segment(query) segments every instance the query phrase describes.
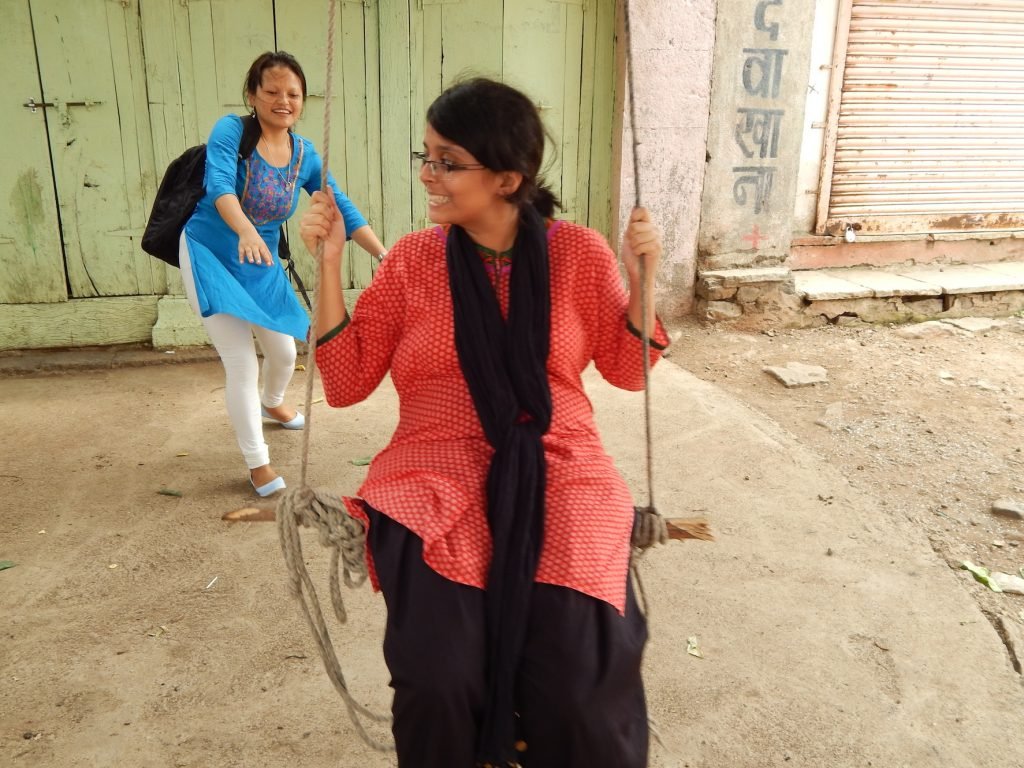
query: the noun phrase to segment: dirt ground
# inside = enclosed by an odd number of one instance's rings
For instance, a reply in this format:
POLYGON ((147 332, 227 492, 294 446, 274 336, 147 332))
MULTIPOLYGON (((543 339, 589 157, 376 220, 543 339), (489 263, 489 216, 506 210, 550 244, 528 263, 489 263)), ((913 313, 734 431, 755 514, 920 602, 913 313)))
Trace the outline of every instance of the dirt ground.
MULTIPOLYGON (((667 746, 653 748, 651 766, 670 768, 1024 767, 1020 728, 1024 691, 1011 659, 1024 627, 1024 596, 991 593, 957 568, 963 559, 1012 574, 1024 565, 1024 524, 991 515, 995 498, 1024 499, 1024 320, 1011 318, 992 330, 907 338, 889 327, 834 327, 748 334, 688 322, 677 327, 669 364, 655 370, 659 499, 683 512, 709 512, 718 542, 675 544, 644 563, 655 610, 645 670, 652 712, 667 746), (828 383, 788 390, 762 370, 792 361, 824 366, 828 383), (691 634, 705 656, 699 660, 686 651, 691 634)), ((0 765, 58 768, 118 767, 379 768, 393 761, 358 742, 287 588, 274 525, 222 523, 219 514, 253 502, 223 410, 220 365, 201 353, 189 364, 152 365, 160 353, 127 350, 0 357, 0 416, 7 429, 0 451, 0 560, 16 563, 0 575, 0 765)), ((386 385, 367 402, 343 411, 315 410, 310 483, 353 491, 394 425, 394 393, 386 385)), ((359 700, 378 712, 388 708, 387 676, 380 653, 383 605, 364 588, 344 595, 354 621, 331 631, 359 700)), ((636 396, 594 389, 602 434, 634 489, 642 486, 636 396)), ((301 434, 267 429, 276 464, 289 479, 298 476, 301 434)), ((306 562, 325 593, 326 555, 307 535, 306 562)), ((301 373, 292 385, 292 400, 302 401, 301 373)))
MULTIPOLYGON (((887 515, 904 518, 926 535, 937 556, 956 569, 965 561, 1017 576, 1024 565, 1024 524, 991 513, 993 501, 1012 498, 1024 508, 1024 318, 994 320, 992 328, 972 332, 944 322, 902 326, 852 325, 752 333, 735 333, 721 326, 686 324, 679 329, 674 361, 764 413, 822 455, 856 486, 875 496, 887 515), (783 366, 791 361, 824 367, 828 382, 788 389, 763 370, 769 366, 783 366)), ((1017 599, 978 590, 977 595, 984 613, 996 624, 999 616, 1024 624, 1024 596, 1017 599)))

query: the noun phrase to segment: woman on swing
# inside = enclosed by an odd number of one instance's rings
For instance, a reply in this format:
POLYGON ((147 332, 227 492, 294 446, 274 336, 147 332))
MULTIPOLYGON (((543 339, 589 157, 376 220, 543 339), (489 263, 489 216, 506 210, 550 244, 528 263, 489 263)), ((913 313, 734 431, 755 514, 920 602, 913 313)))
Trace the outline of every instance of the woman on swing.
MULTIPOLYGON (((339 408, 368 398, 389 370, 399 397, 400 421, 390 443, 374 460, 358 497, 345 500, 350 514, 367 524, 367 565, 389 608, 383 649, 394 687, 393 728, 400 768, 470 768, 481 765, 539 768, 639 768, 647 765, 648 729, 640 664, 647 631, 627 577, 634 509, 630 493, 601 444, 580 376, 591 361, 611 384, 631 391, 643 388, 641 289, 651 291, 663 245, 645 209, 634 209, 620 251, 630 287, 624 290, 615 255, 597 231, 552 218, 558 202, 540 177, 545 135, 536 107, 524 94, 498 82, 479 78, 448 88, 428 109, 422 152, 414 152, 435 227, 400 238, 349 315, 343 300, 340 270, 346 229, 332 198, 317 193, 300 229, 311 252, 322 241, 317 359, 328 404, 339 408), (640 285, 641 259, 648 285, 640 285)), ((651 363, 668 343, 651 307, 651 363)))

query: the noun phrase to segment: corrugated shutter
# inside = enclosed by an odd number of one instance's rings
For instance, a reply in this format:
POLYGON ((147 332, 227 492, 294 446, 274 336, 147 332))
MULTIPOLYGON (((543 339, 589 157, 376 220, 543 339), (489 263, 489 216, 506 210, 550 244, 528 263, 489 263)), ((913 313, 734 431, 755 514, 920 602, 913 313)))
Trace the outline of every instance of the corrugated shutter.
POLYGON ((835 232, 857 224, 862 233, 920 233, 1024 228, 1024 0, 846 0, 850 18, 845 57, 837 54, 836 69, 842 69, 842 88, 837 113, 829 115, 835 149, 825 166, 831 172, 824 186, 819 231, 835 232))

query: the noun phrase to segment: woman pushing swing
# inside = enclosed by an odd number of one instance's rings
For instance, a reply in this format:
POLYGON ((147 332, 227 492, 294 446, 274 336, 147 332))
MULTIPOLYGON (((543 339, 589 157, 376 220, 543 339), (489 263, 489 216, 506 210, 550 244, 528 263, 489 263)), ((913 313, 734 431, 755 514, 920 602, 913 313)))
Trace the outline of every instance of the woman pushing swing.
POLYGON ((659 232, 643 208, 633 210, 620 251, 629 284, 624 291, 615 256, 599 233, 553 217, 558 201, 540 177, 545 135, 536 107, 523 93, 495 81, 476 78, 445 90, 428 109, 422 151, 413 151, 434 227, 405 236, 396 243, 349 315, 340 278, 346 227, 332 198, 317 192, 300 228, 308 249, 321 250, 315 352, 328 404, 339 408, 367 398, 389 370, 399 397, 399 424, 387 447, 373 461, 358 496, 344 500, 348 513, 367 526, 366 558, 372 581, 382 592, 388 608, 384 653, 394 688, 393 729, 400 768, 463 768, 520 764, 526 768, 639 768, 647 764, 648 728, 640 664, 648 631, 628 579, 634 502, 601 443, 580 375, 591 362, 611 384, 631 391, 644 388, 643 328, 653 329, 648 358, 654 363, 669 340, 641 293, 652 289, 662 248, 659 232))

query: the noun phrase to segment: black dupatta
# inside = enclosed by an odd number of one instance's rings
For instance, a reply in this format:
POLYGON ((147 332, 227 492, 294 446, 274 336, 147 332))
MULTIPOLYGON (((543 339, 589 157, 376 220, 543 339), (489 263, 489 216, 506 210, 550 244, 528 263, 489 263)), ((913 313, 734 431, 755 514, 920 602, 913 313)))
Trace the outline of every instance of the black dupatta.
POLYGON ((551 423, 552 405, 546 367, 550 344, 550 292, 546 226, 543 217, 531 206, 523 207, 512 254, 507 324, 475 244, 461 227, 451 226, 447 239, 446 256, 454 315, 455 342, 460 365, 486 437, 494 450, 486 481, 487 517, 494 546, 485 599, 487 651, 487 683, 485 705, 479 735, 477 760, 483 764, 506 765, 515 761, 515 676, 524 641, 535 574, 543 542, 545 508, 546 462, 542 440, 551 423))

